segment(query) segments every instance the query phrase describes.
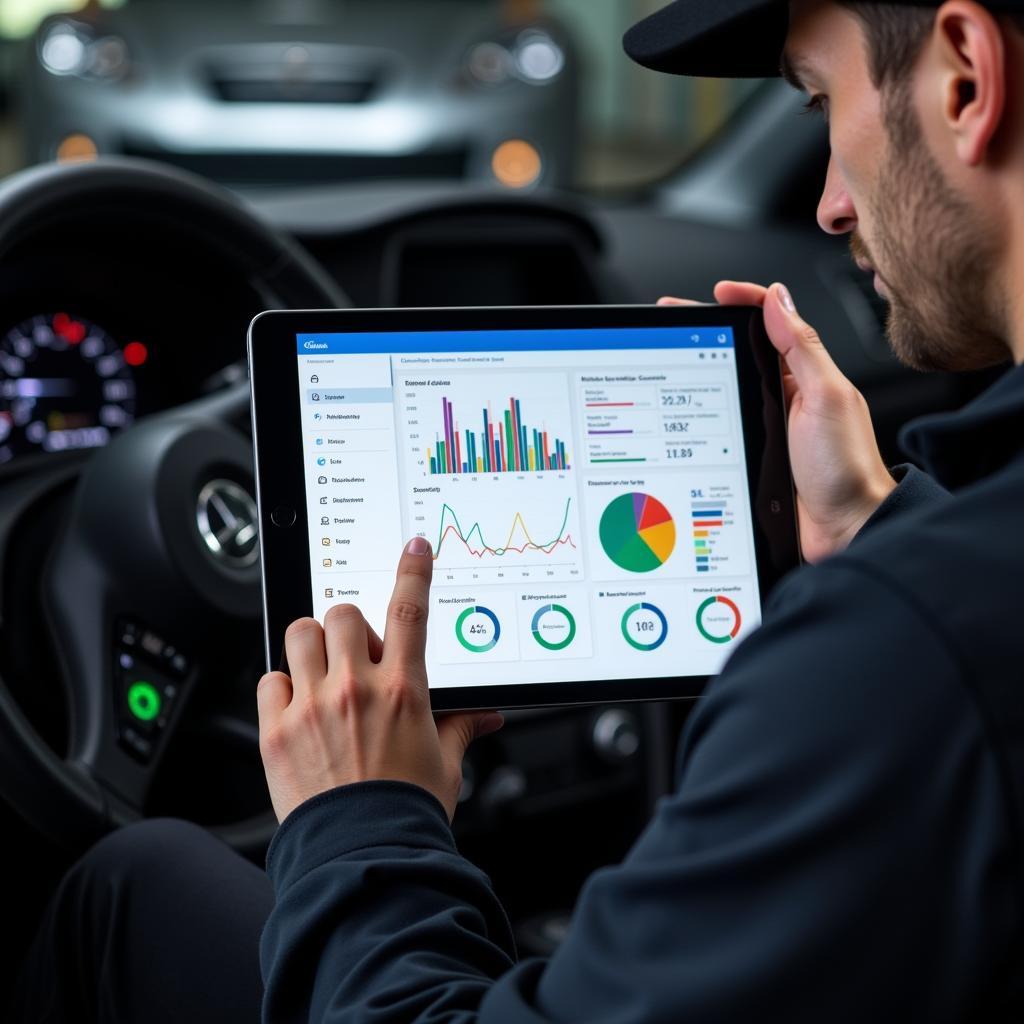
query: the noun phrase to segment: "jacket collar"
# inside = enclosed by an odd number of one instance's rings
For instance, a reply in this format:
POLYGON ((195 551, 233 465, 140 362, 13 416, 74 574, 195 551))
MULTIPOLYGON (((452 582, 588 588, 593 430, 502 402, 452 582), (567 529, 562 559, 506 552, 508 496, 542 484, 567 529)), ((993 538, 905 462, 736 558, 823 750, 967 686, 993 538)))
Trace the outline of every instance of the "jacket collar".
POLYGON ((900 444, 904 451, 950 490, 956 490, 994 474, 1024 452, 1024 364, 1010 370, 985 392, 956 412, 929 415, 908 423, 900 433, 900 444))

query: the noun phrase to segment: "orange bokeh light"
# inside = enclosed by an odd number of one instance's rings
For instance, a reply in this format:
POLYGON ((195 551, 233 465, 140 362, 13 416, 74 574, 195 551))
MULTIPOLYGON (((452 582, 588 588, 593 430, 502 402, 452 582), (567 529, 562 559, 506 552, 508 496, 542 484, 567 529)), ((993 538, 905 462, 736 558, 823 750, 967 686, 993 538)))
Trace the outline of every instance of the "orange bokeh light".
POLYGON ((57 162, 68 162, 82 160, 88 161, 97 159, 98 150, 95 142, 87 135, 83 133, 74 133, 65 137, 58 146, 56 153, 57 162))
POLYGON ((525 140, 513 139, 504 142, 496 148, 492 158, 492 170, 497 180, 503 185, 510 188, 525 188, 535 183, 541 177, 542 163, 540 155, 536 148, 525 140))

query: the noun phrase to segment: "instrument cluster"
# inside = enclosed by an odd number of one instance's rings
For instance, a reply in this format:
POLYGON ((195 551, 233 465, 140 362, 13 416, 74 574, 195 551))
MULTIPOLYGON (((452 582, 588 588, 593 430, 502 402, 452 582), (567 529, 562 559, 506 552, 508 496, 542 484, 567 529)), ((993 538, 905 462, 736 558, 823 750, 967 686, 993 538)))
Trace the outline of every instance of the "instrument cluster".
POLYGON ((58 311, 34 315, 8 328, 0 341, 0 464, 30 452, 56 452, 104 446, 113 434, 134 422, 137 409, 137 371, 149 361, 149 350, 143 341, 115 339, 105 328, 73 313, 58 311))

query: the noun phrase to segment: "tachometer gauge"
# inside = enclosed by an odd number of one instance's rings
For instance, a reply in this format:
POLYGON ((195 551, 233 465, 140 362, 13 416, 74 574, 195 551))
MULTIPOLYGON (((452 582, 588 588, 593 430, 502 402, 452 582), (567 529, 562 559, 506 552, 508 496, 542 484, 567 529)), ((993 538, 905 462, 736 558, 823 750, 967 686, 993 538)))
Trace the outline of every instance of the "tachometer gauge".
POLYGON ((146 350, 135 341, 124 351, 104 330, 86 320, 63 313, 36 316, 13 327, 0 341, 0 463, 26 452, 37 451, 52 452, 106 445, 112 433, 130 424, 134 420, 136 389, 131 363, 140 363, 135 349, 146 350))

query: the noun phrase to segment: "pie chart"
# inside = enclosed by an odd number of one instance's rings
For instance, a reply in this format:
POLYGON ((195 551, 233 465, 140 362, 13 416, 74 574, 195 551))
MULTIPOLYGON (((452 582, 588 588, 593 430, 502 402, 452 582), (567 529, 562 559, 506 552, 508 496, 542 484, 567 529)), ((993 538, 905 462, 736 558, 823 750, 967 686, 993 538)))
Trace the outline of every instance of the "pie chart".
POLYGON ((673 552, 676 539, 676 526, 668 509, 655 497, 638 491, 618 496, 605 509, 601 517, 599 528, 600 543, 610 560, 624 570, 635 573, 651 572, 665 563, 673 552))

